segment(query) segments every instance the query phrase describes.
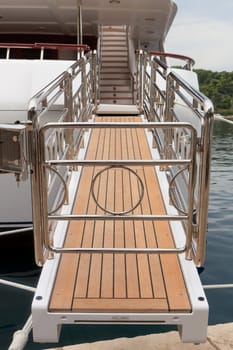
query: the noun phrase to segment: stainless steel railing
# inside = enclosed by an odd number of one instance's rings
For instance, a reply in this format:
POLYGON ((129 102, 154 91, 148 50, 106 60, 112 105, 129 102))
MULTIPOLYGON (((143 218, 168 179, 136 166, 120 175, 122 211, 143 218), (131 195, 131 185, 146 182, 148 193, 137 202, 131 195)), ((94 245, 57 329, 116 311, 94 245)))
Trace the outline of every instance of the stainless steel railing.
MULTIPOLYGON (((59 208, 68 200, 66 185, 72 170, 80 166, 105 166, 132 167, 138 164, 146 166, 158 166, 166 173, 169 184, 169 193, 171 202, 178 212, 177 217, 166 215, 167 220, 178 220, 182 221, 186 234, 186 246, 173 249, 177 252, 185 250, 187 259, 194 257, 196 264, 202 265, 205 255, 205 240, 208 204, 209 175, 213 106, 209 100, 185 81, 178 74, 171 71, 164 59, 160 60, 158 53, 150 55, 139 52, 137 83, 139 108, 144 109, 147 119, 147 123, 111 123, 111 127, 120 127, 149 128, 153 134, 154 146, 158 148, 160 159, 149 161, 142 160, 132 161, 127 160, 77 161, 76 156, 85 129, 110 127, 110 124, 87 123, 93 108, 97 103, 96 93, 98 87, 95 78, 98 72, 96 55, 90 54, 77 61, 69 70, 61 75, 35 96, 30 102, 29 114, 33 127, 31 142, 32 176, 32 189, 33 195, 36 259, 38 264, 43 264, 49 252, 60 251, 60 247, 55 247, 52 242, 52 236, 57 220, 79 220, 84 218, 80 215, 63 217, 57 214, 59 208), (62 182, 61 191, 57 196, 52 208, 48 199, 48 188, 57 181, 62 182), (53 118, 50 118, 52 112, 53 118)), ((135 220, 164 220, 164 216, 133 216, 135 220)), ((106 220, 128 219, 131 215, 110 216, 106 220)), ((86 220, 103 220, 103 216, 86 216, 86 220)), ((75 247, 67 251, 81 251, 80 247, 75 247)), ((117 249, 113 248, 108 251, 113 253, 117 249)), ((186 68, 190 68, 191 64, 186 64, 186 68)), ((164 252, 172 251, 165 248, 164 252)), ((156 251, 162 253, 164 249, 156 251)))
MULTIPOLYGON (((197 132, 197 143, 196 147, 197 167, 197 179, 194 194, 194 228, 192 242, 194 258, 197 265, 203 265, 205 258, 207 221, 208 213, 208 198, 210 178, 210 167, 212 130, 213 126, 213 105, 211 101, 180 76, 177 69, 173 69, 167 64, 166 60, 168 57, 182 60, 185 62, 183 69, 191 71, 194 61, 187 57, 183 56, 157 52, 149 54, 142 52, 138 52, 138 73, 137 77, 138 85, 138 100, 139 106, 142 106, 147 116, 147 120, 162 122, 188 122, 193 125, 197 132)), ((187 130, 174 132, 169 131, 154 130, 154 142, 162 158, 177 156, 181 153, 188 152, 190 145, 190 136, 187 130), (180 139, 183 139, 183 145, 181 149, 177 148, 180 139)), ((180 171, 178 167, 172 170, 164 167, 169 181, 172 185, 173 189, 170 194, 172 201, 180 212, 184 212, 187 201, 187 189, 188 175, 186 171, 180 171)))
MULTIPOLYGON (((43 201, 44 196, 41 195, 41 191, 46 191, 46 195, 50 194, 51 200, 51 206, 48 212, 52 212, 60 207, 63 200, 67 200, 67 194, 64 195, 62 186, 59 186, 59 181, 65 183, 69 180, 72 170, 71 166, 62 169, 61 176, 58 176, 60 168, 51 171, 45 170, 42 175, 40 163, 43 157, 41 149, 40 130, 48 121, 56 121, 59 125, 66 121, 71 123, 87 121, 91 114, 95 97, 93 94, 93 74, 95 57, 94 53, 90 53, 73 64, 68 70, 63 73, 39 92, 30 100, 28 113, 29 119, 32 123, 32 130, 29 138, 29 142, 31 153, 31 159, 33 216, 35 243, 35 249, 36 261, 38 265, 42 265, 46 258, 46 250, 44 244, 44 233, 48 231, 48 227, 44 226, 43 213, 43 208, 45 204, 43 201), (49 180, 45 190, 43 188, 43 175, 49 180)), ((75 159, 78 150, 82 142, 82 130, 73 129, 65 130, 61 128, 50 130, 46 133, 46 139, 43 145, 46 156, 62 159, 75 159)), ((49 229, 52 233, 54 227, 51 225, 49 229)))
POLYGON ((186 252, 186 258, 191 259, 192 230, 193 222, 192 214, 193 210, 194 192, 196 176, 196 151, 196 130, 188 123, 169 123, 163 122, 127 123, 67 122, 59 123, 47 123, 41 126, 38 133, 39 141, 39 148, 37 151, 39 155, 38 162, 38 167, 40 170, 40 181, 36 184, 40 191, 41 202, 40 211, 40 225, 37 229, 37 232, 41 226, 43 228, 41 235, 43 247, 47 253, 62 252, 69 253, 74 252, 95 253, 99 252, 106 253, 179 253, 186 252), (58 167, 82 166, 115 167, 133 167, 138 165, 145 166, 164 166, 171 167, 179 165, 188 169, 189 178, 188 191, 188 203, 187 212, 182 214, 150 215, 143 215, 129 214, 125 215, 106 213, 102 215, 85 215, 75 214, 63 215, 59 213, 49 213, 48 202, 48 181, 46 173, 49 168, 58 167), (164 159, 142 160, 118 160, 110 159, 97 160, 61 159, 55 159, 46 153, 45 147, 48 131, 60 130, 61 128, 65 130, 70 129, 119 128, 170 129, 183 128, 190 130, 191 140, 191 145, 189 153, 182 159, 164 159), (49 231, 52 222, 63 221, 71 221, 74 220, 109 220, 114 221, 119 220, 123 221, 127 220, 154 221, 186 221, 186 242, 183 247, 169 248, 90 248, 76 247, 64 248, 55 246, 49 231))

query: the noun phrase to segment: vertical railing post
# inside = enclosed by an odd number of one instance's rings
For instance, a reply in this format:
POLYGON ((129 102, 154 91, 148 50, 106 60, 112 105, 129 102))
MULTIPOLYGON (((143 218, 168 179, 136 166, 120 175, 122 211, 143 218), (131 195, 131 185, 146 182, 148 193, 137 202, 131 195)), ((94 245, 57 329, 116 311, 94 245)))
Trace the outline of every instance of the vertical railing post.
POLYGON ((199 193, 199 198, 197 214, 198 230, 199 249, 198 249, 195 263, 200 266, 204 263, 205 258, 206 244, 206 233, 208 218, 208 202, 210 182, 210 174, 211 152, 211 144, 213 128, 214 116, 213 110, 210 110, 205 113, 204 120, 204 124, 202 127, 202 143, 203 144, 199 145, 201 162, 200 163, 200 171, 199 178, 200 176, 199 193))
MULTIPOLYGON (((67 73, 65 78, 63 82, 64 96, 64 105, 67 110, 66 116, 64 121, 67 122, 72 122, 73 120, 73 100, 72 81, 72 75, 69 73, 67 73)), ((74 153, 73 131, 72 129, 71 129, 67 129, 66 131, 65 129, 65 134, 66 144, 68 144, 69 145, 68 156, 69 159, 73 159, 74 153)))
POLYGON ((97 107, 97 93, 98 75, 98 71, 97 56, 97 52, 95 51, 92 52, 91 67, 91 73, 92 95, 92 99, 94 106, 95 110, 97 107))
POLYGON ((154 110, 155 98, 155 91, 156 73, 156 64, 153 59, 154 58, 150 57, 151 74, 150 85, 150 119, 151 121, 155 121, 155 114, 154 110))
POLYGON ((45 136, 43 132, 44 131, 39 131, 38 135, 39 137, 39 146, 40 168, 40 191, 41 213, 41 217, 40 222, 42 227, 42 231, 44 246, 47 251, 47 255, 46 258, 52 258, 53 256, 53 252, 51 252, 49 248, 52 242, 53 237, 50 237, 49 233, 48 216, 48 198, 47 177, 47 169, 45 165, 45 142, 44 138, 45 136))
POLYGON ((9 60, 10 58, 10 47, 7 47, 6 55, 6 59, 9 60))
POLYGON ((43 230, 41 223, 42 213, 40 190, 40 164, 39 141, 39 129, 38 124, 37 113, 34 106, 34 108, 30 109, 28 113, 28 119, 32 121, 32 131, 30 131, 31 134, 29 138, 29 147, 31 166, 31 186, 32 200, 32 204, 33 212, 32 210, 33 222, 34 237, 35 259, 37 266, 42 266, 45 260, 44 255, 43 230))
POLYGON ((81 68, 82 84, 82 106, 83 114, 82 112, 83 117, 83 121, 87 121, 87 84, 86 67, 86 59, 84 58, 82 58, 81 68))
MULTIPOLYGON (((167 76, 166 93, 166 103, 165 118, 165 122, 172 122, 173 120, 173 110, 175 97, 174 88, 174 82, 170 75, 167 76)), ((172 130, 170 129, 166 129, 165 132, 165 138, 164 143, 165 147, 164 152, 165 159, 171 159, 172 135, 172 130)))
POLYGON ((187 260, 192 260, 193 257, 192 254, 193 230, 193 220, 194 200, 195 188, 197 175, 196 154, 197 137, 197 133, 195 129, 194 129, 192 133, 191 156, 192 161, 190 165, 189 166, 189 178, 188 205, 188 220, 186 232, 186 251, 185 256, 187 260))
POLYGON ((141 111, 143 106, 143 72, 144 74, 143 65, 143 52, 141 49, 137 54, 137 101, 139 110, 141 111))
POLYGON ((144 105, 146 101, 147 97, 147 93, 149 93, 148 88, 148 81, 147 70, 148 56, 146 52, 143 52, 142 55, 142 78, 141 82, 142 92, 142 106, 145 110, 145 106, 144 105))

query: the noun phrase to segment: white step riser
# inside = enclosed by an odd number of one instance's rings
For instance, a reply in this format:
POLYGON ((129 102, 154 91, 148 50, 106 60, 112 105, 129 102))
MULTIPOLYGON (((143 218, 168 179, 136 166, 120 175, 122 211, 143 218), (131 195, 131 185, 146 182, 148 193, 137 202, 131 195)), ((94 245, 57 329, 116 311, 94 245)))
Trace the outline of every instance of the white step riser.
POLYGON ((106 69, 104 68, 110 69, 121 68, 125 69, 127 68, 128 70, 128 61, 122 62, 114 62, 114 63, 110 61, 106 60, 106 61, 103 62, 102 60, 101 65, 101 69, 106 69))
POLYGON ((119 59, 115 59, 117 58, 114 56, 113 57, 109 56, 105 58, 105 57, 102 58, 102 62, 107 63, 112 62, 116 63, 117 66, 119 62, 123 63, 127 63, 128 61, 128 57, 119 57, 119 59))
POLYGON ((113 93, 106 93, 102 92, 104 93, 100 93, 101 98, 106 98, 117 99, 121 98, 122 99, 128 98, 126 99, 132 99, 132 93, 126 93, 122 92, 122 93, 117 92, 113 93))
POLYGON ((102 38, 102 42, 107 41, 111 41, 115 42, 115 41, 119 42, 126 43, 126 38, 125 36, 113 35, 103 35, 102 38))
POLYGON ((127 33, 126 32, 114 31, 102 31, 102 37, 110 37, 108 36, 114 37, 116 36, 121 38, 125 38, 127 37, 127 33))
POLYGON ((114 100, 112 99, 104 99, 99 101, 102 103, 109 104, 119 104, 123 105, 126 104, 124 105, 132 104, 132 100, 130 99, 123 100, 123 99, 114 100))
POLYGON ((128 41, 126 36, 114 35, 105 35, 101 37, 101 41, 104 42, 108 42, 121 43, 125 45, 126 45, 127 41, 128 41))
POLYGON ((126 41, 119 41, 111 39, 110 40, 106 40, 102 41, 102 45, 100 46, 105 47, 127 47, 127 45, 126 41))
POLYGON ((105 67, 101 67, 101 74, 119 74, 117 73, 122 74, 129 74, 129 70, 128 67, 108 67, 110 68, 105 67))
POLYGON ((106 46, 102 48, 101 52, 102 54, 107 53, 115 52, 119 53, 123 53, 128 54, 128 49, 125 47, 108 47, 106 46))
POLYGON ((108 26, 110 25, 105 25, 103 26, 102 27, 102 31, 104 32, 106 31, 111 32, 126 33, 126 28, 121 27, 123 26, 114 25, 108 26))
POLYGON ((106 59, 114 57, 121 58, 128 58, 128 53, 126 52, 111 51, 107 52, 109 51, 105 52, 102 52, 102 56, 101 54, 102 59, 106 59))
POLYGON ((102 30, 102 36, 108 35, 112 36, 116 35, 121 36, 125 36, 126 38, 126 33, 127 35, 126 31, 118 30, 102 30))
POLYGON ((101 85, 103 86, 100 85, 100 89, 101 93, 111 93, 109 92, 114 93, 114 92, 118 93, 120 92, 127 93, 132 91, 131 86, 119 86, 109 85, 105 86, 101 85))
POLYGON ((107 43, 104 43, 102 46, 102 50, 105 51, 112 50, 117 51, 115 50, 123 51, 127 51, 127 46, 124 44, 117 44, 119 43, 114 44, 111 42, 107 43))
POLYGON ((108 85, 121 85, 130 86, 130 79, 100 79, 100 84, 101 86, 108 85))
POLYGON ((101 72, 100 76, 100 80, 111 79, 120 79, 129 80, 130 78, 129 74, 121 73, 105 73, 101 72))

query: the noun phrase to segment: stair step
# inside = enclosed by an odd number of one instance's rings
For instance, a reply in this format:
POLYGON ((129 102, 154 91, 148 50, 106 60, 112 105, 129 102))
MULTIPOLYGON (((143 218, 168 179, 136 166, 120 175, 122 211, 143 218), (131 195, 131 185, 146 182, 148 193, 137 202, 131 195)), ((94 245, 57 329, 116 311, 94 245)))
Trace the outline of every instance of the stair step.
POLYGON ((126 36, 126 32, 125 30, 113 29, 108 30, 106 29, 102 29, 102 35, 112 35, 116 34, 118 35, 122 35, 126 36))
POLYGON ((103 47, 102 45, 102 51, 103 49, 106 50, 127 50, 127 48, 126 43, 119 42, 113 43, 113 42, 109 40, 110 41, 104 42, 102 43, 103 47))
POLYGON ((125 51, 120 51, 114 50, 116 51, 102 51, 102 58, 114 57, 118 57, 120 58, 124 57, 128 58, 128 53, 125 51))
POLYGON ((109 79, 100 79, 100 83, 102 86, 105 85, 124 85, 129 86, 130 84, 130 79, 116 79, 113 78, 109 79))
POLYGON ((129 85, 125 86, 127 85, 112 85, 108 84, 110 85, 100 85, 100 89, 101 93, 104 92, 102 93, 113 92, 122 92, 127 93, 132 91, 131 86, 129 85))
POLYGON ((129 105, 133 104, 133 103, 132 99, 100 99, 100 102, 106 104, 114 104, 125 105, 129 105))
POLYGON ((119 58, 118 60, 116 56, 109 56, 107 57, 103 57, 101 61, 104 63, 109 63, 113 64, 114 63, 118 64, 120 63, 124 63, 128 64, 128 58, 124 56, 123 57, 119 57, 119 58))
POLYGON ((105 45, 109 45, 107 46, 113 45, 118 46, 116 45, 122 46, 126 46, 127 43, 125 38, 124 40, 122 39, 114 39, 116 38, 108 37, 110 38, 106 38, 102 39, 102 44, 105 45))
POLYGON ((133 98, 132 92, 127 92, 129 93, 123 92, 101 92, 100 95, 101 98, 105 98, 120 99, 118 98, 125 99, 132 99, 132 96, 133 98))
POLYGON ((126 36, 119 35, 115 34, 117 35, 103 35, 102 37, 102 41, 112 41, 117 42, 115 41, 124 42, 126 43, 126 36))
POLYGON ((111 32, 113 31, 124 32, 125 34, 126 30, 124 27, 120 26, 114 26, 110 25, 112 26, 107 25, 103 25, 102 27, 102 31, 104 32, 106 31, 111 32))
POLYGON ((128 66, 128 61, 126 61, 126 60, 122 62, 114 61, 111 60, 111 61, 105 59, 104 62, 102 60, 101 64, 101 68, 125 68, 129 69, 128 66))
POLYGON ((114 27, 110 28, 106 28, 102 27, 102 33, 107 33, 105 32, 110 33, 116 33, 114 32, 119 33, 124 33, 125 35, 126 31, 127 30, 120 28, 112 28, 114 27))
POLYGON ((101 70, 100 77, 101 80, 112 79, 122 79, 129 80, 130 78, 130 74, 128 72, 124 73, 115 72, 105 73, 101 70))
POLYGON ((106 46, 106 45, 102 47, 101 52, 102 53, 109 53, 113 52, 118 53, 123 53, 128 54, 128 48, 125 46, 106 46))
POLYGON ((101 70, 101 75, 102 73, 105 74, 114 74, 123 73, 127 74, 128 73, 129 75, 129 69, 126 65, 126 67, 117 67, 117 66, 103 67, 102 65, 101 70))

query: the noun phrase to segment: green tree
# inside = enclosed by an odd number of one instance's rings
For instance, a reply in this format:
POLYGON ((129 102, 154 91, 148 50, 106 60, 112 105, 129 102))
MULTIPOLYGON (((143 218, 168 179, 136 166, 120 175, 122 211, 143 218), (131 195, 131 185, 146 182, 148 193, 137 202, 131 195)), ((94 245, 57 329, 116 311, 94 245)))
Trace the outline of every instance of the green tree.
POLYGON ((220 72, 215 72, 208 70, 199 69, 195 71, 198 75, 200 87, 201 91, 212 100, 215 108, 215 112, 225 115, 233 115, 233 72, 228 72, 224 71, 220 72))

